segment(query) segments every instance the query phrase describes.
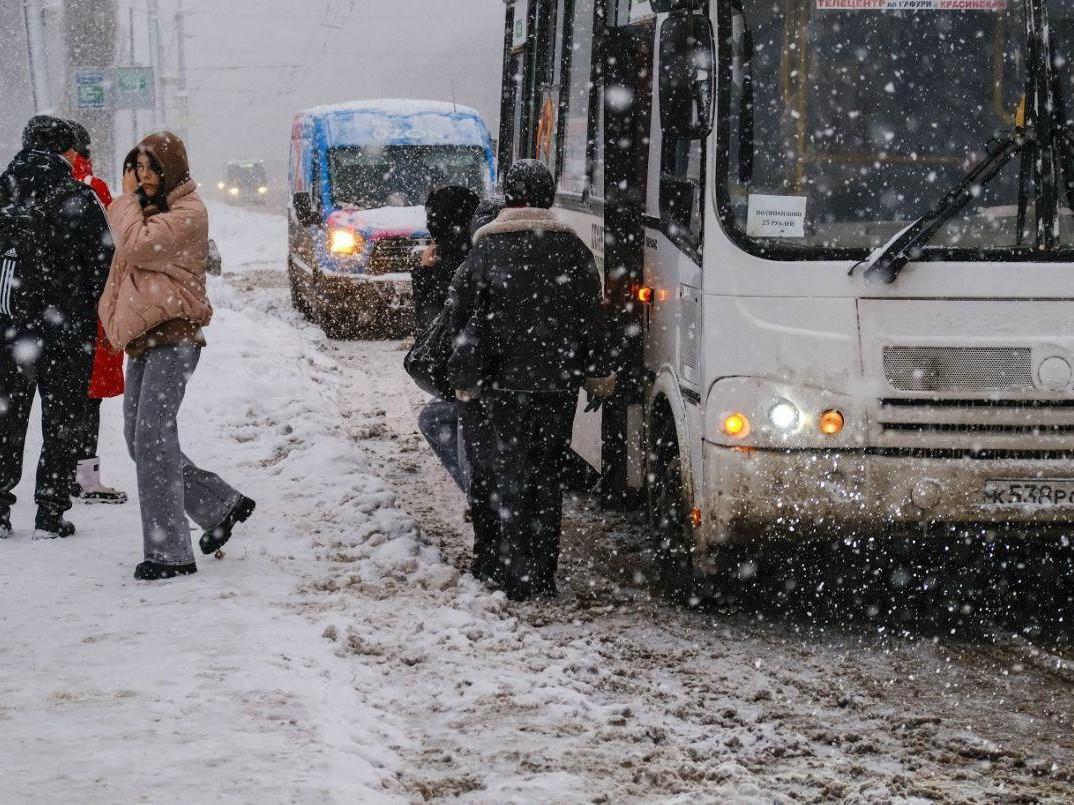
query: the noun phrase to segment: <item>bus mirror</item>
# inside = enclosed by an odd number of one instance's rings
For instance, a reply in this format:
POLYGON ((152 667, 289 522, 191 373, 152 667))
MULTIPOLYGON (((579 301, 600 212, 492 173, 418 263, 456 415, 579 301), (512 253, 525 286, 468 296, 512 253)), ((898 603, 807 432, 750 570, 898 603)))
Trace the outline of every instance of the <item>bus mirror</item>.
POLYGON ((304 226, 310 226, 319 223, 312 207, 312 201, 309 193, 294 193, 292 200, 292 206, 298 223, 304 226))
POLYGON ((661 127, 665 136, 694 140, 703 138, 711 132, 713 124, 713 104, 715 84, 715 40, 711 22, 706 16, 690 14, 673 14, 663 21, 660 32, 660 69, 659 82, 661 127))

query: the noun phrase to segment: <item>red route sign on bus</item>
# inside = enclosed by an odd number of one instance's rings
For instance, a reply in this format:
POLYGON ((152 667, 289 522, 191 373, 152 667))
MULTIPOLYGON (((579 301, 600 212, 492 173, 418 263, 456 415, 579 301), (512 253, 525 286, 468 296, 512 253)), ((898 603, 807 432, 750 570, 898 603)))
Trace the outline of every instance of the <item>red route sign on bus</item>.
POLYGON ((818 10, 861 11, 984 11, 990 12, 1006 10, 1008 0, 816 0, 816 6, 818 10))

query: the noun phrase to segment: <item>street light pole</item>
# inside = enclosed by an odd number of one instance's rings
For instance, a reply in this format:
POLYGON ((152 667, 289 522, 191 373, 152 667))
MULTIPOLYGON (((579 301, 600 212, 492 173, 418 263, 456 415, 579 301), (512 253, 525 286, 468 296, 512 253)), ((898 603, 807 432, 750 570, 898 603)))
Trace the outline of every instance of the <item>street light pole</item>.
POLYGON ((28 52, 35 109, 36 113, 43 113, 51 110, 51 102, 47 69, 47 55, 45 46, 41 6, 39 0, 23 0, 23 8, 27 34, 28 52))

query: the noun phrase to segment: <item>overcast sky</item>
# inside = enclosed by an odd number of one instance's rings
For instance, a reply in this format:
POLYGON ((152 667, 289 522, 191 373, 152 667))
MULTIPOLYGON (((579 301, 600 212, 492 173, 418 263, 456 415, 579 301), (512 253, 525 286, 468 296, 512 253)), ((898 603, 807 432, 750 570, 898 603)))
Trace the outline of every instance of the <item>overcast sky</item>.
MULTIPOLYGON (((309 106, 361 98, 401 97, 451 100, 478 108, 492 128, 497 123, 505 4, 500 0, 183 0, 186 15, 188 84, 191 100, 189 137, 195 174, 204 182, 213 181, 228 158, 258 158, 282 164, 286 162, 291 118, 296 111, 309 106)), ((167 76, 178 70, 174 18, 179 0, 160 0, 167 76)), ((143 62, 147 60, 145 1, 137 0, 135 7, 136 57, 143 62)), ((131 138, 130 122, 117 122, 117 139, 122 143, 131 138)), ((129 0, 121 0, 121 27, 127 28, 129 0)), ((117 55, 125 61, 128 48, 123 42, 117 55)), ((139 129, 147 131, 148 115, 139 129)))

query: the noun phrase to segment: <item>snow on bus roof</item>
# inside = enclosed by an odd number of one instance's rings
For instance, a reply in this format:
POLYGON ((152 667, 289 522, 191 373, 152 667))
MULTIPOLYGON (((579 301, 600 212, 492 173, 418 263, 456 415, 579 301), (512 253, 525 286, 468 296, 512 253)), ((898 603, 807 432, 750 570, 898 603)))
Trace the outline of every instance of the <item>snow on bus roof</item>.
POLYGON ((313 107, 300 113, 301 117, 323 120, 329 145, 360 145, 378 143, 432 145, 442 144, 487 146, 489 139, 488 131, 479 114, 472 108, 448 102, 392 99, 356 101, 313 107))

